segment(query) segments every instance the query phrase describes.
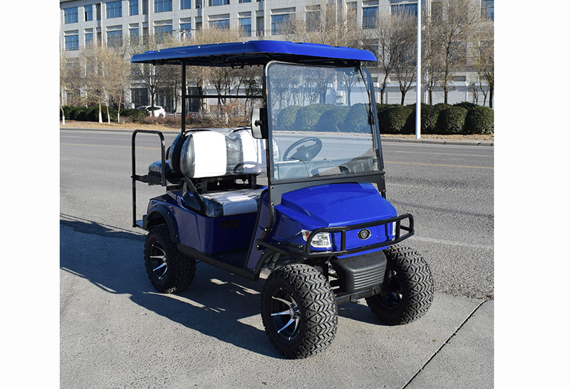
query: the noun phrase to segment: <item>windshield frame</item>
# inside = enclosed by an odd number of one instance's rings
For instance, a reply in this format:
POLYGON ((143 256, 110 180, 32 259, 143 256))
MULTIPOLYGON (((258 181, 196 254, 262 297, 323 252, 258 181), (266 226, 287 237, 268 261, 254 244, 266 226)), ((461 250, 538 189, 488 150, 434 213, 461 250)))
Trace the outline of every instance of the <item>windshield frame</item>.
MULTIPOLYGON (((365 67, 349 65, 342 66, 301 64, 281 61, 271 61, 264 67, 264 93, 266 97, 268 138, 267 141, 267 163, 268 179, 270 184, 287 183, 306 183, 310 186, 319 185, 319 181, 334 181, 345 182, 348 177, 348 182, 353 178, 352 182, 361 181, 362 176, 372 176, 379 174, 383 176, 384 172, 384 165, 381 144, 373 85, 371 74, 365 67), (364 84, 368 102, 364 104, 368 109, 370 132, 372 142, 378 170, 356 174, 352 173, 345 175, 337 175, 314 177, 297 177, 289 179, 278 179, 274 177, 275 165, 274 157, 276 151, 274 147, 276 144, 274 140, 274 124, 272 119, 272 93, 270 85, 270 78, 269 71, 272 65, 282 65, 294 67, 313 68, 350 69, 354 69, 356 73, 364 84)), ((371 177, 363 179, 368 182, 376 181, 371 177)))

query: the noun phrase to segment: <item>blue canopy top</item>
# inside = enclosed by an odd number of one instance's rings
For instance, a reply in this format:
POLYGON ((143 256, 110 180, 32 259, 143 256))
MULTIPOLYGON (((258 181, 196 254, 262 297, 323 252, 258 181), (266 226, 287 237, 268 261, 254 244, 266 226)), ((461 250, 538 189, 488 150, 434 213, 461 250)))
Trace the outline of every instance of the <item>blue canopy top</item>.
POLYGON ((352 66, 356 65, 363 61, 376 61, 375 56, 370 51, 351 48, 308 43, 297 43, 282 41, 258 40, 256 41, 210 44, 178 47, 146 52, 133 55, 131 59, 131 63, 149 63, 157 65, 166 64, 179 64, 184 63, 188 65, 203 66, 228 66, 263 65, 272 60, 320 65, 329 65, 352 66))

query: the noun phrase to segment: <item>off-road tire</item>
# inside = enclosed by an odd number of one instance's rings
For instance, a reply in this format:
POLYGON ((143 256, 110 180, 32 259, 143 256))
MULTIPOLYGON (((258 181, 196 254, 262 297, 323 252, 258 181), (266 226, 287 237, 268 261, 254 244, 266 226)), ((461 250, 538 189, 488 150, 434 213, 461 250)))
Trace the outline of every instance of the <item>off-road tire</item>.
POLYGON ((333 340, 336 333, 338 318, 338 311, 334 295, 327 280, 318 270, 311 266, 303 264, 291 264, 274 270, 267 279, 262 293, 261 304, 262 320, 267 334, 274 345, 285 357, 293 359, 302 359, 316 354, 327 348, 333 340), (291 305, 283 303, 281 300, 289 301, 291 305), (294 320, 289 326, 285 326, 290 320, 294 320), (275 312, 282 314, 272 316, 275 312))
POLYGON ((158 225, 150 230, 147 236, 145 244, 144 257, 147 274, 153 286, 161 293, 179 293, 186 289, 193 281, 196 269, 196 261, 192 258, 180 253, 177 248, 175 243, 171 240, 169 230, 166 225, 158 225))
POLYGON ((387 260, 387 264, 382 293, 365 299, 371 310, 382 323, 389 325, 398 325, 410 323, 424 315, 432 304, 434 289, 432 275, 429 266, 420 254, 411 248, 400 246, 392 246, 384 250, 387 260))

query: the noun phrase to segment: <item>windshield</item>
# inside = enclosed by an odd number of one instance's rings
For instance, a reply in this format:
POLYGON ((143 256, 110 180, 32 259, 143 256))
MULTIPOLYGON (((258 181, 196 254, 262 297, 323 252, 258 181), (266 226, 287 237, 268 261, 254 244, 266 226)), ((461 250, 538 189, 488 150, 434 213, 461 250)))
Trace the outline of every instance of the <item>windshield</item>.
POLYGON ((369 125, 370 105, 366 84, 359 70, 354 68, 308 66, 280 63, 270 63, 267 68, 268 110, 273 140, 272 180, 289 180, 310 179, 317 177, 377 172, 381 168, 373 137, 373 126, 369 125))

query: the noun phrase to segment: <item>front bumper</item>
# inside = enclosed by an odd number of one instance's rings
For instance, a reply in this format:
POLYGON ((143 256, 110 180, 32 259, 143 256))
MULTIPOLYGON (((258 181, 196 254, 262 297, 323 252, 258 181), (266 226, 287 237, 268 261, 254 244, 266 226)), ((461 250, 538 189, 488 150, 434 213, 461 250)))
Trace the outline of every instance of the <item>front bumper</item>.
POLYGON ((414 222, 412 214, 404 214, 392 218, 352 225, 342 226, 317 228, 310 233, 304 246, 295 244, 288 245, 268 243, 261 240, 256 241, 257 245, 271 249, 282 254, 305 257, 334 256, 343 256, 365 251, 373 250, 387 247, 398 243, 410 237, 414 234, 414 222), (347 235, 358 234, 358 232, 364 229, 370 229, 374 227, 383 227, 386 232, 383 239, 377 240, 373 243, 365 244, 365 239, 355 247, 354 243, 348 247, 347 244, 347 235), (313 238, 320 233, 330 233, 336 243, 331 250, 314 249, 311 245, 313 238), (388 232, 388 226, 395 222, 394 233, 388 232), (401 224, 407 219, 407 225, 401 224), (401 231, 405 231, 404 235, 401 231))

